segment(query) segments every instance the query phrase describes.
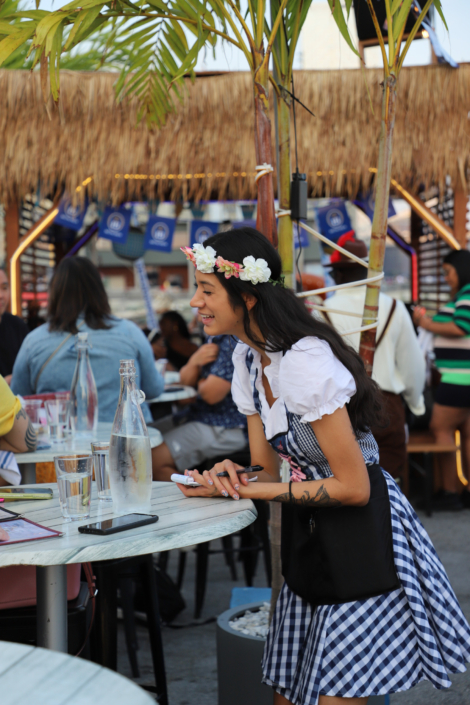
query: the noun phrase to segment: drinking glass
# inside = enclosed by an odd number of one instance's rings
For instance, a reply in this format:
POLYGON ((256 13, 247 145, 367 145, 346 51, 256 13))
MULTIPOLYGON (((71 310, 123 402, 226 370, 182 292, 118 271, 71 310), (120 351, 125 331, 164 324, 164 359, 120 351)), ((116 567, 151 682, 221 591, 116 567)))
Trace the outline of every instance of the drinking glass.
POLYGON ((63 440, 67 432, 69 424, 70 408, 70 402, 65 399, 46 400, 45 404, 49 428, 49 432, 51 440, 57 442, 63 440))
POLYGON ((90 517, 90 511, 91 489, 93 465, 93 458, 91 454, 89 455, 78 455, 58 456, 54 457, 54 461, 56 472, 62 516, 68 521, 76 521, 90 517))
POLYGON ((24 409, 30 420, 37 437, 42 431, 46 433, 47 429, 45 423, 41 423, 44 417, 44 413, 42 409, 43 400, 39 399, 24 399, 24 409))
POLYGON ((98 496, 100 500, 112 501, 109 477, 109 452, 110 442, 92 442, 91 447, 93 456, 95 479, 97 484, 98 496))

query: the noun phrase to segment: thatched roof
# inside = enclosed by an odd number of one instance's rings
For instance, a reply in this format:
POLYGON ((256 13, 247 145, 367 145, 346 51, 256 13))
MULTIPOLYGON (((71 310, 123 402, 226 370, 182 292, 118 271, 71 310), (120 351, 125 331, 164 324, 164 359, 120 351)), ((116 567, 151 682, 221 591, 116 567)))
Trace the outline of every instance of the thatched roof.
MULTIPOLYGON (((144 124, 136 125, 136 105, 129 101, 116 106, 113 87, 116 74, 62 72, 60 109, 50 105, 50 120, 43 103, 38 73, 0 70, 0 203, 36 190, 40 182, 47 192, 61 184, 70 192, 87 177, 93 175, 92 190, 102 200, 110 193, 115 201, 145 195, 171 198, 181 193, 185 198, 251 198, 256 195, 251 76, 245 72, 197 78, 194 84, 188 83, 187 97, 162 130, 149 131, 144 124)), ((349 71, 297 71, 294 82, 297 95, 315 114, 315 118, 297 107, 299 169, 307 172, 311 195, 354 194, 359 187, 368 185, 372 177, 368 167, 376 166, 380 110, 380 70, 349 71), (364 80, 368 81, 375 117, 371 110, 364 80)), ((403 71, 400 82, 394 149, 393 177, 414 191, 421 184, 442 183, 448 173, 454 182, 464 179, 470 160, 470 65, 463 65, 457 70, 436 66, 408 68, 403 71)))

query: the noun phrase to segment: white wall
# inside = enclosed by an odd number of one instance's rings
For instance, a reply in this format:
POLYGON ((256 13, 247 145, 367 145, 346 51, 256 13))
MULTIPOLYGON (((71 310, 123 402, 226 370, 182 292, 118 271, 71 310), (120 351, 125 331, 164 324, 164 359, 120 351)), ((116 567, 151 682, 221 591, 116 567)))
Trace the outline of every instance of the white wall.
MULTIPOLYGON (((332 16, 327 0, 321 0, 311 4, 301 35, 301 61, 303 69, 329 69, 360 68, 359 58, 353 52, 343 38, 332 16)), ((351 9, 348 27, 354 46, 358 45, 357 33, 354 13, 351 9)))

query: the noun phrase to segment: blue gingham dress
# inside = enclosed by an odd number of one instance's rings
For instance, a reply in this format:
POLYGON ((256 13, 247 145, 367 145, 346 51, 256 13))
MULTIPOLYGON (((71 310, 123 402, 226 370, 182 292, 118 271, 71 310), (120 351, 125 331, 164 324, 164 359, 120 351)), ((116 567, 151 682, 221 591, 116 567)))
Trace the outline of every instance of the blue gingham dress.
MULTIPOLYGON (((320 695, 350 698, 387 694, 409 689, 421 680, 427 679, 438 689, 451 687, 448 673, 464 672, 470 659, 470 628, 461 610, 445 571, 428 536, 413 509, 389 474, 384 471, 390 497, 395 565, 402 587, 392 592, 364 600, 313 608, 283 584, 269 633, 262 663, 263 681, 296 705, 317 705, 320 695)), ((301 422, 301 416, 288 410, 286 405, 287 431, 268 439, 273 448, 299 465, 309 480, 323 479, 332 475, 327 461, 320 448, 310 423, 301 422)), ((259 382, 261 369, 254 359, 255 352, 246 346, 239 346, 234 355, 236 377, 235 386, 249 382, 255 409, 260 415, 266 428, 259 382), (240 351, 246 368, 242 373, 240 351)), ((358 439, 366 464, 378 463, 378 447, 371 433, 360 433, 358 439)), ((240 394, 234 393, 235 402, 240 394)))

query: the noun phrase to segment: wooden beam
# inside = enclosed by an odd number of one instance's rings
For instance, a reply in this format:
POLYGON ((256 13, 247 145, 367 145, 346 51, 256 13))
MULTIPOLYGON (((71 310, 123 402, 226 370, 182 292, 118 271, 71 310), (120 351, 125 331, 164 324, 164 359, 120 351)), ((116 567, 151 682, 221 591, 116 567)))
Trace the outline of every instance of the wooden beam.
POLYGON ((467 238, 470 234, 467 230, 467 219, 469 196, 462 188, 454 191, 454 216, 453 229, 455 237, 463 249, 467 249, 467 238))
POLYGON ((19 243, 20 236, 19 223, 19 205, 15 202, 8 205, 5 210, 6 249, 7 262, 9 262, 19 243))

